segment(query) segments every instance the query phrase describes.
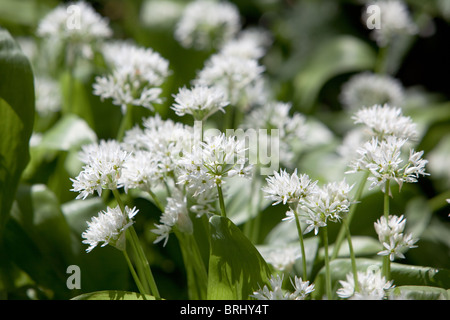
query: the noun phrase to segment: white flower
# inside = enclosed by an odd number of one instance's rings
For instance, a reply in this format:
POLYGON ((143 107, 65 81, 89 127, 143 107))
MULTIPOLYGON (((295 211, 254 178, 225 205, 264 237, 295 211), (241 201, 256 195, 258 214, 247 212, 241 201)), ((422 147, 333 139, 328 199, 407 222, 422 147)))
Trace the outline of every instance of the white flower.
POLYGON ((295 171, 291 174, 287 173, 286 170, 280 170, 280 172, 274 172, 274 175, 267 178, 266 177, 267 185, 262 188, 263 192, 267 193, 266 198, 270 199, 274 201, 273 205, 290 203, 297 204, 301 201, 304 201, 310 197, 316 192, 316 187, 317 181, 312 181, 307 174, 297 175, 297 168, 295 171))
POLYGON ((124 114, 128 105, 135 105, 144 107, 153 110, 153 104, 162 102, 160 96, 162 92, 161 86, 170 73, 168 61, 158 53, 149 48, 139 47, 130 43, 120 42, 115 42, 104 46, 103 51, 106 61, 112 70, 111 74, 96 77, 96 81, 93 85, 93 93, 99 96, 103 99, 111 98, 114 105, 120 105, 124 114))
POLYGON ((60 5, 48 13, 40 22, 36 32, 38 36, 45 37, 56 37, 62 39, 69 39, 77 42, 86 43, 95 40, 108 38, 112 36, 112 30, 110 29, 108 20, 97 13, 88 2, 81 1, 60 5))
POLYGON ((418 247, 414 244, 419 240, 414 238, 413 238, 412 234, 405 234, 403 233, 405 226, 406 220, 403 215, 399 217, 394 215, 390 215, 387 219, 383 216, 374 223, 375 231, 377 232, 380 243, 384 246, 385 250, 378 252, 378 255, 384 256, 388 256, 392 262, 397 257, 401 258, 405 258, 404 251, 408 249, 418 247))
POLYGON ((278 273, 275 277, 273 274, 269 280, 269 284, 270 288, 266 285, 261 289, 256 291, 250 296, 258 300, 304 300, 310 293, 314 291, 315 284, 309 284, 309 281, 304 281, 296 276, 294 276, 294 282, 291 278, 291 283, 295 291, 294 292, 290 292, 282 288, 284 275, 283 273, 281 276, 278 273))
POLYGON ((220 50, 221 54, 241 57, 245 59, 259 59, 265 55, 266 49, 270 44, 272 40, 269 34, 263 30, 254 28, 256 29, 247 29, 242 31, 235 37, 228 41, 224 43, 220 50))
POLYGON ((375 105, 381 105, 386 104, 396 106, 401 104, 404 99, 404 90, 400 81, 388 75, 377 74, 368 72, 363 72, 352 76, 343 86, 340 96, 340 100, 346 110, 354 110, 375 105))
POLYGON ((244 140, 239 139, 235 136, 228 136, 222 134, 209 137, 205 137, 205 141, 200 143, 200 145, 194 145, 191 152, 186 152, 178 163, 180 168, 179 184, 184 184, 196 196, 208 190, 217 186, 221 186, 225 178, 229 177, 233 177, 237 175, 243 177, 250 177, 252 173, 251 166, 248 162, 244 140))
POLYGON ((52 79, 47 77, 37 76, 35 79, 35 91, 36 99, 35 104, 36 110, 40 116, 44 117, 52 114, 56 112, 60 111, 62 99, 61 92, 58 82, 52 79))
POLYGON ((266 284, 262 289, 255 291, 251 297, 252 297, 258 300, 290 300, 290 293, 282 289, 284 274, 280 275, 278 273, 275 277, 273 274, 269 280, 270 289, 266 284))
POLYGON ((178 93, 174 95, 175 103, 172 108, 178 116, 182 116, 186 114, 192 114, 195 120, 202 121, 206 120, 211 115, 218 111, 225 113, 224 107, 225 107, 230 103, 225 100, 225 93, 220 89, 215 87, 199 86, 195 86, 191 89, 183 88, 179 89, 178 93))
POLYGON ((120 180, 124 163, 129 154, 129 153, 122 149, 119 143, 114 140, 103 140, 98 143, 96 143, 84 146, 80 152, 80 160, 84 162, 83 170, 80 173, 75 179, 70 179, 73 183, 73 189, 70 191, 80 192, 76 199, 84 199, 95 191, 101 196, 102 189, 116 189, 122 187, 122 184, 120 180))
POLYGON ((413 35, 417 33, 418 29, 417 25, 413 21, 406 5, 404 1, 394 0, 381 0, 379 1, 372 1, 368 3, 364 11, 363 18, 364 22, 366 22, 368 18, 366 13, 367 11, 367 6, 374 5, 379 6, 380 18, 380 28, 374 28, 371 35, 380 47, 384 47, 390 44, 397 35, 413 35))
POLYGON ((176 192, 173 196, 167 199, 167 204, 163 213, 160 219, 160 225, 154 224, 157 228, 152 230, 152 232, 158 235, 154 243, 157 243, 164 240, 163 246, 166 246, 170 234, 174 226, 176 226, 178 230, 184 233, 192 234, 193 230, 193 226, 189 214, 187 207, 187 202, 186 198, 180 192, 176 192))
POLYGON ((247 88, 255 84, 259 79, 264 70, 264 67, 258 64, 257 60, 253 59, 245 59, 241 57, 217 53, 212 55, 205 63, 204 68, 200 70, 193 84, 209 86, 215 86, 221 88, 226 94, 226 98, 232 105, 236 105, 243 99, 245 99, 247 88))
POLYGON ((120 180, 124 187, 125 193, 130 189, 139 188, 146 191, 150 190, 155 185, 160 183, 160 179, 158 173, 158 165, 155 161, 151 152, 143 150, 137 150, 130 155, 124 162, 120 180))
POLYGON ((152 0, 148 1, 143 1, 140 12, 140 19, 143 25, 146 27, 158 29, 167 28, 173 28, 175 24, 181 16, 183 12, 184 8, 184 4, 178 1, 168 0, 152 0))
POLYGON ((85 240, 81 241, 89 246, 86 251, 89 252, 100 243, 103 242, 102 247, 103 247, 109 244, 120 250, 125 250, 125 232, 133 223, 132 218, 136 215, 138 211, 135 207, 132 209, 125 207, 125 213, 123 213, 119 207, 112 208, 107 207, 106 211, 101 212, 88 223, 88 229, 81 235, 85 240))
POLYGON ((384 193, 386 181, 395 181, 401 189, 404 182, 412 183, 417 181, 419 175, 429 175, 425 171, 425 167, 427 160, 422 159, 423 152, 414 152, 414 150, 410 150, 409 160, 405 162, 402 158, 402 148, 406 141, 405 139, 399 139, 394 136, 387 136, 386 139, 380 140, 374 138, 370 141, 366 142, 363 146, 357 149, 357 153, 359 154, 359 158, 352 162, 351 169, 346 173, 368 170, 371 174, 368 179, 371 183, 369 190, 379 185, 384 193))
POLYGON ((311 293, 315 290, 315 284, 310 284, 310 282, 308 281, 303 281, 301 277, 294 276, 294 281, 293 283, 291 278, 291 282, 295 290, 290 296, 292 300, 303 300, 311 293))
POLYGON ((229 40, 237 33, 240 28, 240 22, 239 11, 235 5, 226 1, 213 1, 197 0, 188 4, 184 10, 180 19, 176 25, 174 35, 177 41, 185 48, 193 48, 201 50, 219 47, 223 43, 229 40))
POLYGON ((342 287, 337 290, 337 295, 341 298, 352 300, 382 300, 387 298, 388 293, 387 291, 393 288, 393 281, 386 281, 385 277, 382 276, 380 270, 375 271, 375 270, 370 269, 365 272, 358 272, 357 275, 359 287, 359 291, 355 292, 355 288, 354 277, 352 273, 347 274, 346 281, 339 280, 342 287))
POLYGON ((317 189, 317 190, 301 207, 304 212, 306 212, 306 222, 308 226, 305 230, 305 233, 309 232, 314 229, 316 235, 320 227, 326 226, 328 220, 335 222, 340 221, 343 217, 344 214, 348 212, 351 204, 350 197, 350 192, 354 185, 350 186, 345 179, 339 182, 331 182, 317 189))
POLYGON ((382 105, 377 105, 362 108, 356 112, 352 118, 356 124, 360 123, 370 130, 370 133, 374 136, 381 138, 385 138, 387 136, 396 136, 396 138, 413 140, 417 138, 418 133, 415 124, 410 117, 403 116, 401 108, 392 107, 387 104, 382 105))

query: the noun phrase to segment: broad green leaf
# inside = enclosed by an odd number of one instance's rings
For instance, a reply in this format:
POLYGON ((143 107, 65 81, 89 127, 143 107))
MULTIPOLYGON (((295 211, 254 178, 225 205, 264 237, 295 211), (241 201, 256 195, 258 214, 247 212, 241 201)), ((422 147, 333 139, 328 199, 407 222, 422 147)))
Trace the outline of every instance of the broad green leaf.
MULTIPOLYGON (((411 285, 420 286, 427 286, 438 287, 446 289, 450 287, 450 271, 445 269, 439 269, 428 267, 408 265, 404 265, 399 263, 391 263, 391 277, 395 286, 411 285)), ((346 280, 346 275, 351 272, 351 263, 350 259, 334 259, 330 264, 332 287, 332 292, 335 293, 340 287, 339 280, 346 280)), ((325 268, 322 268, 315 280, 315 290, 312 295, 312 299, 321 299, 325 294, 325 268)), ((368 268, 381 269, 382 263, 378 260, 360 258, 356 260, 357 267, 358 271, 366 272, 368 268)))
POLYGON ((301 107, 308 109, 314 104, 321 89, 325 83, 333 77, 341 74, 365 70, 373 68, 375 61, 375 53, 369 44, 355 37, 349 36, 340 36, 325 42, 317 48, 317 52, 311 59, 305 68, 299 73, 295 79, 296 99, 301 107))
MULTIPOLYGON (((372 237, 364 236, 352 236, 352 244, 355 256, 360 257, 366 257, 375 255, 380 251, 384 249, 378 240, 372 237)), ((350 252, 347 239, 345 238, 339 250, 338 257, 350 257, 350 252)), ((324 258, 324 251, 323 247, 320 251, 319 257, 323 260, 324 258)), ((329 251, 333 253, 334 245, 329 245, 329 251)))
POLYGON ((394 297, 405 298, 403 299, 422 300, 449 300, 448 290, 442 288, 427 286, 400 286, 395 288, 393 293, 394 297))
POLYGON ((228 218, 217 216, 210 217, 211 239, 211 249, 209 262, 208 281, 208 287, 207 298, 213 300, 242 300, 249 299, 249 296, 265 284, 270 273, 269 267, 258 251, 248 239, 243 234, 238 227, 231 222, 228 218))
POLYGON ((156 300, 155 296, 148 295, 144 295, 139 293, 126 291, 114 290, 103 290, 105 291, 100 291, 82 294, 75 297, 70 300, 156 300))
POLYGON ((32 68, 29 62, 9 33, 5 30, 0 28, 0 124, 0 135, 2 138, 0 144, 0 234, 8 217, 18 185, 22 171, 24 170, 29 160, 28 142, 32 132, 34 119, 34 88, 32 68))

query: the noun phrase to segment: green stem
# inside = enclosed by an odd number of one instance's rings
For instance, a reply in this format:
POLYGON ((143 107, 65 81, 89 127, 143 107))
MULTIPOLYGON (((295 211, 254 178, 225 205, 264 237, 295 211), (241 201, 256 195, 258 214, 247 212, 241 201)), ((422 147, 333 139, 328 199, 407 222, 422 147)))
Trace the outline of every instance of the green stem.
MULTIPOLYGON (((385 186, 384 199, 384 208, 383 213, 385 218, 388 220, 389 215, 390 211, 389 208, 390 180, 386 180, 385 186)), ((387 255, 383 257, 383 267, 382 265, 383 274, 388 282, 390 275, 390 260, 389 255, 387 255)))
POLYGON ((350 254, 352 267, 352 270, 354 278, 355 288, 355 292, 357 292, 360 290, 359 285, 357 272, 356 259, 355 254, 353 248, 351 236, 350 231, 350 229, 346 220, 347 219, 343 219, 343 223, 347 232, 346 231, 350 254))
POLYGON ((298 217, 297 210, 293 210, 295 218, 297 229, 298 234, 299 238, 302 259, 303 279, 301 280, 306 281, 307 279, 307 271, 306 258, 304 242, 300 222, 298 217))
POLYGON ((141 263, 143 267, 145 277, 151 290, 152 295, 155 296, 156 299, 160 299, 160 295, 149 264, 141 245, 140 244, 137 234, 133 226, 129 227, 132 240, 137 250, 139 263, 141 263))
POLYGON ((374 72, 380 74, 385 74, 387 71, 387 60, 389 48, 390 47, 386 46, 384 47, 380 47, 379 50, 375 65, 374 72))
POLYGON ((164 207, 159 200, 155 193, 149 188, 147 188, 147 191, 153 200, 156 205, 161 211, 162 212, 164 212, 164 207))
POLYGON ((327 300, 331 300, 332 297, 331 284, 330 261, 329 260, 328 239, 328 235, 327 226, 326 226, 322 228, 323 232, 323 242, 325 253, 325 257, 326 279, 326 290, 327 300))
POLYGON ((139 278, 136 273, 129 257, 125 249, 123 252, 127 263, 132 275, 135 282, 140 292, 144 297, 145 301, 146 300, 145 296, 146 292, 139 278))
POLYGON ((221 211, 221 215, 224 217, 226 217, 226 212, 224 200, 222 189, 220 185, 219 184, 215 184, 217 185, 219 200, 220 207, 221 211))
POLYGON ((117 134, 117 138, 116 139, 121 142, 125 134, 126 130, 130 129, 133 124, 132 110, 133 106, 131 105, 127 105, 126 107, 126 111, 125 115, 123 115, 117 134))
MULTIPOLYGON (((136 253, 136 264, 139 264, 138 271, 140 267, 143 271, 143 275, 145 278, 153 296, 158 299, 160 299, 160 295, 151 271, 150 266, 140 243, 136 232, 133 226, 132 226, 127 229, 130 230, 130 235, 129 239, 136 253)), ((125 207, 123 202, 120 197, 120 195, 116 188, 112 190, 112 191, 115 198, 118 204, 121 209, 123 214, 126 214, 125 207)))
MULTIPOLYGON (((138 259, 138 251, 134 242, 132 238, 131 234, 129 230, 127 230, 126 233, 127 240, 131 247, 132 252, 135 259, 138 259)), ((143 265, 137 262, 136 266, 138 274, 140 279, 146 279, 145 274, 143 267, 143 265)), ((145 293, 150 294, 151 294, 150 286, 149 285, 147 281, 140 282, 143 283, 143 288, 145 293)))
MULTIPOLYGON (((347 218, 347 224, 350 226, 351 221, 355 213, 358 204, 361 198, 364 187, 369 176, 369 171, 366 171, 359 182, 358 187, 358 188, 355 195, 354 202, 351 206, 348 214, 346 220, 347 218)), ((336 240, 331 259, 336 259, 337 257, 346 232, 345 227, 343 224, 340 229, 336 240)))

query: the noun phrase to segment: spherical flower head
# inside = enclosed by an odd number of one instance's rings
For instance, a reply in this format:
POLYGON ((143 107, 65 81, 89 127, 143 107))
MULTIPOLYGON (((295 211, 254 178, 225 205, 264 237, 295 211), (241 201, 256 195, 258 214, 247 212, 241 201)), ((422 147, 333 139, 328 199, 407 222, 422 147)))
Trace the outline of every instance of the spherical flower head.
POLYGON ((364 72, 355 75, 348 80, 343 86, 340 96, 340 100, 346 110, 353 111, 365 107, 376 105, 382 105, 387 104, 393 106, 398 106, 404 101, 404 90, 400 81, 388 75, 377 74, 368 72, 364 72))
POLYGON ((218 88, 198 85, 190 89, 184 88, 179 89, 178 93, 174 95, 175 103, 172 108, 178 116, 183 116, 186 114, 190 114, 198 121, 204 121, 210 116, 218 111, 225 113, 224 107, 226 107, 229 103, 225 98, 225 94, 222 89, 218 88))
POLYGON ((141 106, 153 110, 153 104, 162 102, 160 96, 162 92, 161 86, 170 73, 168 61, 158 53, 149 48, 139 47, 130 43, 121 42, 109 44, 104 46, 103 53, 106 61, 112 70, 111 74, 96 77, 96 81, 93 85, 93 93, 101 97, 101 100, 111 98, 114 105, 120 105, 124 114, 128 105, 132 105, 141 106))
POLYGON ((349 210, 351 204, 350 195, 353 185, 349 185, 345 179, 339 182, 330 182, 319 188, 317 190, 301 207, 304 212, 306 212, 306 224, 308 225, 304 232, 307 233, 313 230, 317 236, 319 228, 327 225, 328 220, 334 222, 340 221, 349 210))
POLYGON ((88 229, 82 233, 82 237, 86 240, 81 241, 90 246, 85 250, 89 252, 99 244, 103 242, 102 246, 111 245, 122 251, 125 250, 125 232, 133 223, 133 218, 138 212, 137 208, 130 209, 129 207, 125 207, 125 212, 122 212, 119 207, 112 208, 108 207, 105 211, 102 211, 89 222, 88 223, 88 229))
POLYGON ((230 2, 222 1, 218 2, 214 1, 197 0, 192 2, 187 5, 180 19, 176 25, 174 35, 176 40, 185 48, 194 48, 198 50, 202 50, 219 47, 223 43, 229 40, 237 33, 240 28, 240 19, 239 12, 236 6, 230 2))
POLYGON ((382 300, 387 298, 388 290, 394 289, 393 281, 387 281, 383 275, 382 277, 380 270, 375 270, 370 268, 365 272, 358 272, 357 275, 359 287, 359 291, 355 292, 355 286, 354 277, 352 273, 347 274, 346 281, 339 280, 342 287, 336 291, 340 298, 352 300, 382 300))
POLYGON ((394 136, 400 139, 404 139, 415 140, 418 135, 415 123, 413 122, 411 118, 403 115, 401 108, 392 107, 387 104, 382 105, 377 105, 362 108, 356 112, 352 118, 356 124, 363 124, 369 131, 371 135, 382 139, 388 136, 394 136))
POLYGON ((408 249, 417 247, 414 244, 419 240, 414 238, 411 233, 405 234, 404 235, 404 231, 406 220, 403 215, 399 217, 394 215, 390 215, 387 219, 383 216, 374 224, 375 230, 378 235, 380 243, 384 246, 385 250, 379 252, 378 255, 384 256, 388 256, 392 262, 397 257, 401 258, 405 258, 403 253, 408 249))
POLYGON ((380 47, 384 47, 390 44, 397 35, 412 35, 417 34, 418 28, 411 18, 409 11, 404 1, 396 0, 381 0, 379 1, 373 1, 368 3, 364 11, 363 18, 364 22, 368 20, 367 13, 367 7, 373 5, 378 6, 380 15, 380 27, 372 30, 372 37, 380 47))
POLYGON ((266 198, 273 200, 273 205, 276 205, 280 203, 287 204, 287 203, 295 205, 306 200, 316 192, 316 187, 317 181, 312 181, 307 174, 297 175, 297 170, 296 168, 292 174, 287 173, 286 170, 280 170, 280 172, 274 172, 274 175, 267 178, 266 177, 267 185, 261 189, 267 194, 266 198))
POLYGON ((84 146, 80 152, 80 160, 85 163, 81 172, 75 179, 71 179, 74 188, 70 191, 80 192, 76 199, 84 199, 95 191, 101 196, 102 189, 108 189, 112 190, 122 187, 120 179, 124 163, 130 152, 125 151, 117 141, 113 140, 101 140, 100 143, 96 143, 84 146))
POLYGON ((97 13, 88 2, 81 1, 60 5, 48 13, 40 22, 36 32, 38 36, 45 37, 54 37, 82 42, 89 42, 93 40, 108 38, 112 36, 112 31, 109 26, 109 21, 97 13))
POLYGON ((218 53, 211 56, 206 62, 204 68, 200 70, 194 82, 194 84, 219 87, 227 94, 226 99, 233 105, 237 105, 241 99, 245 98, 247 88, 259 80, 261 75, 264 71, 264 67, 258 64, 257 60, 253 59, 245 59, 241 57, 218 53))
POLYGON ((360 171, 369 171, 371 175, 367 178, 371 183, 369 189, 379 186, 383 192, 391 192, 391 190, 385 190, 386 181, 394 181, 398 184, 400 189, 404 182, 412 183, 417 182, 419 175, 426 176, 425 167, 427 160, 422 159, 423 152, 416 152, 411 149, 407 160, 402 157, 402 148, 407 139, 399 139, 394 136, 387 136, 386 139, 380 140, 373 138, 357 150, 359 157, 351 163, 352 170, 346 171, 349 173, 360 171))

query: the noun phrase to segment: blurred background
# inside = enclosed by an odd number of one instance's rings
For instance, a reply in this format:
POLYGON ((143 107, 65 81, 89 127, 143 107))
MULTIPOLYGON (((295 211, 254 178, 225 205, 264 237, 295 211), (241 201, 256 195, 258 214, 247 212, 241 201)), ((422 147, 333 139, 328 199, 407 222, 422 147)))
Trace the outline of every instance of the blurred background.
MULTIPOLYGON (((66 148, 59 139, 73 123, 69 121, 60 124, 60 116, 56 115, 45 119, 36 119, 34 131, 52 135, 46 139, 53 145, 32 152, 30 162, 23 174, 11 215, 1 236, 3 242, 0 266, 0 299, 67 299, 85 292, 112 289, 136 291, 122 255, 110 246, 86 254, 80 238, 88 220, 104 206, 94 199, 76 203, 70 179, 78 173, 79 165, 75 160, 76 148, 66 148), (81 290, 70 290, 66 288, 67 265, 81 266, 81 290)), ((352 126, 349 114, 342 105, 340 98, 343 85, 355 74, 373 70, 380 50, 362 19, 364 1, 338 0, 305 1, 247 0, 232 1, 239 9, 244 27, 262 27, 272 34, 272 44, 261 61, 272 92, 278 100, 292 103, 292 112, 299 112, 320 122, 333 134, 334 139, 300 157, 295 167, 324 181, 337 173, 331 162, 336 149, 352 126)), ((405 89, 405 99, 401 107, 419 126, 422 135, 415 149, 425 151, 424 157, 430 161, 427 171, 432 174, 394 193, 391 212, 407 213, 420 237, 419 247, 410 251, 403 263, 450 269, 450 226, 448 216, 450 208, 444 200, 450 197, 450 86, 447 78, 450 73, 450 2, 445 0, 405 1, 419 29, 416 35, 400 37, 390 48, 386 64, 387 74, 399 80, 405 89)), ((198 50, 181 46, 174 37, 174 27, 187 1, 104 0, 88 2, 103 16, 108 18, 116 39, 131 39, 139 45, 152 48, 169 61, 172 74, 163 86, 164 103, 156 107, 163 118, 170 118, 189 123, 189 118, 178 118, 170 108, 175 93, 183 86, 187 86, 214 50, 198 50)), ((59 52, 45 52, 35 32, 40 20, 51 10, 63 2, 51 0, 0 0, 0 27, 7 29, 30 59, 35 76, 41 73, 49 74, 61 84, 62 104, 67 103, 64 99, 65 78, 64 59, 59 52)), ((176 237, 171 237, 166 247, 152 244, 156 236, 150 232, 160 213, 147 199, 136 197, 134 203, 145 215, 137 215, 136 228, 146 246, 147 254, 162 295, 167 299, 187 299, 186 278, 181 254, 176 237)), ((105 68, 95 57, 93 66, 82 67, 75 86, 76 115, 84 120, 98 139, 114 138, 121 117, 120 108, 91 94, 94 80, 105 68)), ((373 223, 382 211, 381 195, 368 192, 359 207, 352 228, 353 235, 374 236, 373 223)), ((254 242, 261 245, 268 241, 286 212, 276 207, 267 207, 262 213, 261 230, 254 242)), ((140 108, 135 121, 150 114, 147 109, 140 108)), ((329 231, 331 239, 337 235, 338 227, 329 231)))

